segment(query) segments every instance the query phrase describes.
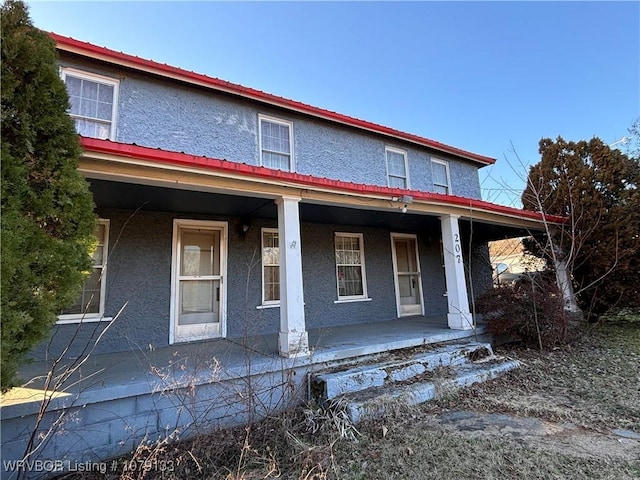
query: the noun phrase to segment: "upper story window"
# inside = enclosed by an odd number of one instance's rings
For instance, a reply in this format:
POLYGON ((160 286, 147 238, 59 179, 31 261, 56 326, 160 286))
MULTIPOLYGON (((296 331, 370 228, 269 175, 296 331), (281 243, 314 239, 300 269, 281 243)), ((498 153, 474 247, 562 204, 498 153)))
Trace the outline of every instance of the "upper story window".
POLYGON ((446 194, 450 194, 450 183, 449 166, 448 162, 442 160, 432 159, 431 163, 432 169, 433 180, 434 190, 437 193, 446 194))
POLYGON ((92 269, 89 275, 84 281, 81 292, 74 305, 64 310, 58 318, 60 323, 85 322, 89 321, 110 320, 104 317, 105 296, 106 284, 106 275, 109 232, 109 220, 100 219, 94 233, 98 242, 92 257, 92 269))
POLYGON ((279 280, 279 238, 277 229, 262 228, 262 272, 263 286, 262 305, 270 305, 279 304, 280 297, 279 280))
POLYGON ((71 107, 69 113, 74 120, 77 132, 82 136, 113 140, 115 135, 115 123, 118 88, 118 80, 69 68, 62 68, 61 74, 69 95, 71 107))
POLYGON ((287 171, 294 171, 292 133, 293 123, 266 116, 260 115, 259 118, 260 142, 260 161, 262 166, 269 168, 287 171))
POLYGON ((388 178, 388 186, 394 188, 401 188, 406 189, 410 188, 409 185, 407 162, 407 155, 405 151, 390 147, 386 147, 385 150, 388 178))

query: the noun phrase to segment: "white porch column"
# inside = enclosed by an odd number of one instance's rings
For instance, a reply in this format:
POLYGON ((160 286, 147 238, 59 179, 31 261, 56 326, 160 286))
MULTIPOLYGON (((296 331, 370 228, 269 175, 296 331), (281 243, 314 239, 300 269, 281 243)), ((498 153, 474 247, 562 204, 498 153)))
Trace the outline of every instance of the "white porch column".
POLYGON ((304 308, 301 246, 299 212, 299 197, 284 196, 277 199, 280 267, 279 271, 280 291, 280 316, 279 351, 282 356, 287 357, 304 356, 309 354, 308 341, 308 335, 306 328, 304 308))
POLYGON ((465 278, 464 265, 460 235, 459 231, 458 216, 450 215, 445 215, 441 217, 441 224, 446 282, 448 309, 448 324, 451 329, 462 330, 473 329, 473 321, 472 316, 469 310, 469 302, 465 278))

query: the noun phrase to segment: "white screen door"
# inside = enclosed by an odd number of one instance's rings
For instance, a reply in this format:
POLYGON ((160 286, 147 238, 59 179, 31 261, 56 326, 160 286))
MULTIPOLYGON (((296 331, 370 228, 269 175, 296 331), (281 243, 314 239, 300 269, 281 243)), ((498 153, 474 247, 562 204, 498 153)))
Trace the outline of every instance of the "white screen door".
POLYGON ((396 295, 398 316, 420 315, 424 314, 422 290, 421 285, 421 277, 417 247, 416 237, 414 235, 398 234, 392 234, 393 259, 394 265, 396 295))
POLYGON ((180 342, 219 337, 224 336, 224 306, 225 302, 224 279, 226 225, 219 222, 200 222, 175 220, 174 232, 172 321, 173 327, 173 342, 180 342))

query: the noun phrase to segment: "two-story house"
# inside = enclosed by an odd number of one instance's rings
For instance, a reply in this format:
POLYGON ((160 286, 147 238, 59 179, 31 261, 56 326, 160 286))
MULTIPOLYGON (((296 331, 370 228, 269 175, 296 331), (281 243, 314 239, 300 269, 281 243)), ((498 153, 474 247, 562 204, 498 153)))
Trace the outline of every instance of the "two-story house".
MULTIPOLYGON (((277 368, 261 367, 263 373, 310 366, 352 356, 425 343, 429 332, 438 332, 433 341, 472 335, 477 324, 473 316, 473 296, 492 286, 492 270, 486 242, 542 228, 541 215, 482 201, 478 171, 495 160, 415 135, 189 71, 53 34, 59 52, 60 72, 70 94, 70 115, 74 118, 84 151, 79 167, 90 183, 100 219, 93 270, 77 303, 61 314, 50 342, 32 352, 36 362, 50 360, 66 350, 66 357, 79 356, 90 343, 97 374, 92 379, 114 388, 88 388, 77 403, 111 405, 115 420, 108 418, 96 429, 109 431, 109 440, 86 440, 101 457, 116 454, 147 433, 167 428, 158 406, 150 423, 140 400, 158 395, 158 387, 145 375, 135 383, 123 378, 139 366, 140 352, 175 352, 181 356, 196 349, 210 361, 225 346, 261 342, 263 355, 280 360, 277 368), (116 434, 118 420, 138 425, 125 441, 116 434), (116 369, 108 369, 103 359, 118 360, 116 369), (352 345, 339 355, 330 347, 352 345), (417 339, 413 344, 404 340, 409 332, 417 339)), ((25 405, 15 410, 15 418, 34 413, 25 405)), ((71 408, 71 400, 61 398, 55 408, 71 408)), ((91 417, 79 423, 99 425, 91 417)))
POLYGON ((495 160, 424 138, 209 77, 54 35, 60 54, 60 71, 71 98, 71 110, 85 151, 80 168, 90 182, 101 221, 94 270, 77 305, 60 315, 59 330, 73 329, 77 323, 106 322, 126 303, 120 319, 103 340, 99 353, 130 349, 130 343, 160 347, 180 342, 279 333, 278 349, 284 356, 305 355, 309 349, 307 330, 417 316, 439 317, 451 329, 472 329, 470 287, 477 294, 491 285, 491 267, 485 250, 487 241, 541 225, 539 215, 481 201, 478 169, 495 160))

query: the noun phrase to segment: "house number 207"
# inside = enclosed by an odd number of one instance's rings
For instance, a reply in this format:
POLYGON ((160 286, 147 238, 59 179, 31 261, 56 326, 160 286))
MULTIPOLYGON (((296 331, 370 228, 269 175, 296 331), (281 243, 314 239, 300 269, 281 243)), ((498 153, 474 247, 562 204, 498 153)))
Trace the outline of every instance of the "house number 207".
POLYGON ((461 263, 461 248, 459 234, 455 232, 454 237, 454 245, 455 255, 458 263, 461 263))

